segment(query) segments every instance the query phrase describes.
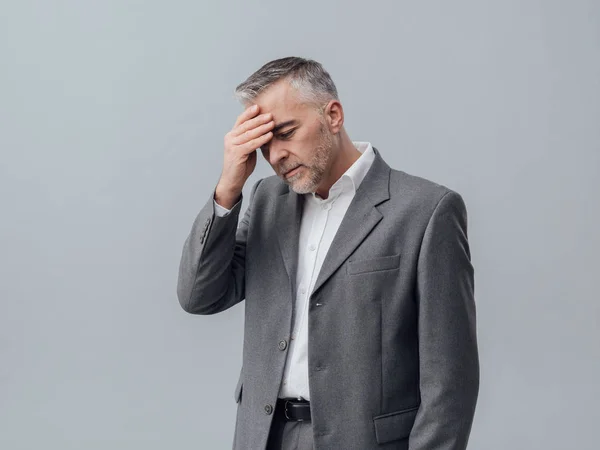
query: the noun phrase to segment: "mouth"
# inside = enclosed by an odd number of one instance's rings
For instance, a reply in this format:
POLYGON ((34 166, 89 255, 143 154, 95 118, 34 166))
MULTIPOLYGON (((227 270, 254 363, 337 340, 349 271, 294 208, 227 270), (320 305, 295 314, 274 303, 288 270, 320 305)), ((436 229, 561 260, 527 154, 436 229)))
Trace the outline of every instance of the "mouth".
POLYGON ((297 167, 285 173, 284 176, 286 178, 288 178, 294 175, 300 170, 301 166, 297 166, 297 167))

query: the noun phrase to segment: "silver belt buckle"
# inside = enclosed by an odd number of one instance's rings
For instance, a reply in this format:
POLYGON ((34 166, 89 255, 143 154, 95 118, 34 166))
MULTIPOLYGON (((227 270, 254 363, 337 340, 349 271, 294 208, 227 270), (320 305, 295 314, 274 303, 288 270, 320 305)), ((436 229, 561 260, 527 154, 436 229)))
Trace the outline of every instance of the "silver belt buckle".
POLYGON ((284 414, 286 418, 286 419, 290 420, 294 420, 300 422, 305 420, 303 419, 292 419, 292 418, 288 416, 288 411, 287 407, 288 407, 289 400, 286 400, 284 406, 284 414))

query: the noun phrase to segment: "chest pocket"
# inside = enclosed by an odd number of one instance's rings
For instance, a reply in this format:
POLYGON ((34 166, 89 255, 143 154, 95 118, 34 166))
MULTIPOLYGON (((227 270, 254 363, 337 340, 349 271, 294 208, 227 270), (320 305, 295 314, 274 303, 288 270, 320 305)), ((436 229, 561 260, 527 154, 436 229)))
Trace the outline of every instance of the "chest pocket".
POLYGON ((357 260, 349 260, 347 266, 347 273, 351 275, 365 273, 387 270, 396 269, 400 266, 400 254, 394 254, 396 255, 382 256, 373 258, 357 260))

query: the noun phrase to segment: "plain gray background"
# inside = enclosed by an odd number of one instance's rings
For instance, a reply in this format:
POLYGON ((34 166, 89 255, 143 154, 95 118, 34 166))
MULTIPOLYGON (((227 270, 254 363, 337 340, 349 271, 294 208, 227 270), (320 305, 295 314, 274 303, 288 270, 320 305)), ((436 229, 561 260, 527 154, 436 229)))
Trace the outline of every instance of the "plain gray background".
MULTIPOLYGON (((241 363, 244 304, 212 317, 187 315, 176 299, 176 280, 181 248, 197 212, 207 200, 221 173, 223 137, 243 108, 233 98, 233 88, 268 60, 292 55, 320 60, 337 83, 351 139, 371 141, 391 166, 441 183, 463 194, 469 214, 469 233, 475 269, 482 376, 479 401, 470 441, 470 449, 599 449, 600 395, 599 209, 600 177, 600 2, 578 1, 281 2, 105 1, 0 1, 0 299, 0 449, 229 449, 236 415, 233 391, 241 363)), ((244 210, 252 182, 274 173, 262 157, 246 186, 244 210)))

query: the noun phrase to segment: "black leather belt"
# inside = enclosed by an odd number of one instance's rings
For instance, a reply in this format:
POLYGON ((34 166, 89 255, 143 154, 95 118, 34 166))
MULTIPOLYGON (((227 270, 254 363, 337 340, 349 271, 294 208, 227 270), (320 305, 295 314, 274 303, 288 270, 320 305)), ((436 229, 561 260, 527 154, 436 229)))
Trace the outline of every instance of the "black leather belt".
POLYGON ((282 418, 287 421, 311 421, 310 404, 309 400, 299 400, 295 398, 277 398, 276 413, 282 418))

